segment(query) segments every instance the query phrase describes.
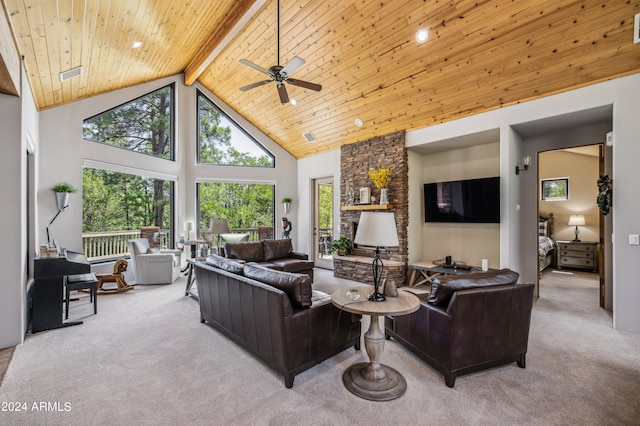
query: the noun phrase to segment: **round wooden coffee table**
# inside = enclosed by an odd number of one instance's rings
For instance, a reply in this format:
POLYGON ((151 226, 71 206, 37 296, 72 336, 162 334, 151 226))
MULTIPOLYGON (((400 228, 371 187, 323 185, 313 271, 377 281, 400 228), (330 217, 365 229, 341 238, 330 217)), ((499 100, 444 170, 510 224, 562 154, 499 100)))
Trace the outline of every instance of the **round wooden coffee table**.
POLYGON ((368 363, 358 363, 349 367, 343 374, 343 382, 346 388, 354 394, 365 399, 377 401, 385 401, 395 399, 403 395, 407 389, 406 379, 396 370, 379 362, 384 349, 385 337, 380 327, 379 318, 388 315, 402 315, 409 314, 418 310, 420 304, 419 299, 413 294, 398 288, 398 297, 388 297, 382 302, 367 301, 367 295, 373 291, 373 286, 354 286, 340 289, 332 293, 332 301, 335 306, 345 311, 356 314, 369 315, 371 320, 368 331, 364 334, 365 348, 370 360, 368 363))

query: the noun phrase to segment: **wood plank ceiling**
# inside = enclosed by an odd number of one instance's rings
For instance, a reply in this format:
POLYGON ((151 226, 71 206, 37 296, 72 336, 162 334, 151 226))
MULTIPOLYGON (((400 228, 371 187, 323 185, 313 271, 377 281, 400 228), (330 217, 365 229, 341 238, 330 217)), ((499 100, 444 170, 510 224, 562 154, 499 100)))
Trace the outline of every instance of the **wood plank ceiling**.
POLYGON ((640 12, 640 0, 377 0, 281 0, 280 65, 288 63, 295 55, 307 61, 292 77, 323 85, 321 93, 287 85, 289 95, 297 100, 297 106, 280 103, 273 83, 243 93, 238 88, 266 78, 263 74, 238 62, 244 58, 266 68, 277 64, 277 0, 135 0, 1 0, 11 23, 39 110, 159 78, 185 72, 187 85, 196 80, 298 158, 401 129, 410 130, 595 83, 640 71, 640 44, 633 44, 633 16, 640 12), (60 83, 59 72, 83 65, 85 71, 81 77, 60 83), (430 39, 422 45, 415 41, 415 32, 422 27, 430 30, 430 39), (309 144, 302 135, 311 131, 318 141, 309 144), (132 42, 143 41, 140 49, 131 49, 132 42), (356 117, 364 121, 362 128, 353 124, 356 117), (225 35, 231 41, 219 46, 225 35))

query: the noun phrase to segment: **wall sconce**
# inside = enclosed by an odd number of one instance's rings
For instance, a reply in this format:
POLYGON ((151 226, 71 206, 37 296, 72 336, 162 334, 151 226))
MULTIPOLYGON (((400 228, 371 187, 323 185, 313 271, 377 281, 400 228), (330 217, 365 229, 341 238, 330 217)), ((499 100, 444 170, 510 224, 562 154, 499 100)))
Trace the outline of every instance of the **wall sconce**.
POLYGON ((524 156, 522 160, 523 166, 522 170, 519 165, 516 165, 515 170, 515 174, 518 175, 519 175, 520 171, 523 170, 527 171, 530 165, 531 159, 530 155, 525 157, 524 156))

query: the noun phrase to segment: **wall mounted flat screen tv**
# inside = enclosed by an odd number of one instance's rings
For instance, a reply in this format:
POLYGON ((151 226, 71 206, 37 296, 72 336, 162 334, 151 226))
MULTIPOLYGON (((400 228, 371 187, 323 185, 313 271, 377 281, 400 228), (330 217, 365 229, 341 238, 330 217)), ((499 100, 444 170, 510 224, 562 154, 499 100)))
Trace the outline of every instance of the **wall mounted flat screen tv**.
POLYGON ((500 177, 495 177, 487 178, 442 182, 428 183, 424 184, 425 222, 485 223, 500 223, 500 177))

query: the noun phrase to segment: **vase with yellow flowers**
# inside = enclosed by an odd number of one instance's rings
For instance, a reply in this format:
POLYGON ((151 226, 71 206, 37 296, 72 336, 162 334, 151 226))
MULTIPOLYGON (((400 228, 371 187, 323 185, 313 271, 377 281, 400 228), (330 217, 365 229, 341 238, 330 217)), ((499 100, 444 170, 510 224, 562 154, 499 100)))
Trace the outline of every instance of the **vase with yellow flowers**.
POLYGON ((369 176, 373 181, 376 187, 380 189, 380 204, 389 204, 388 195, 388 184, 391 178, 391 168, 386 168, 378 166, 377 170, 369 170, 368 172, 369 176))

